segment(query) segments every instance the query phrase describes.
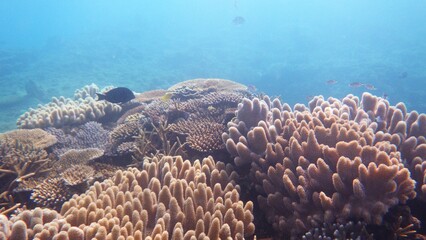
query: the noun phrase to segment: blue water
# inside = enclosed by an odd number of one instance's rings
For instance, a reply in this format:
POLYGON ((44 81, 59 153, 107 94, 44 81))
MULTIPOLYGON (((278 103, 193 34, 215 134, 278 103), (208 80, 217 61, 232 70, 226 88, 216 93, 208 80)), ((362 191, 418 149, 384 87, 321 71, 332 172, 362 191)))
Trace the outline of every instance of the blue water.
POLYGON ((306 103, 308 98, 313 95, 331 96, 340 98, 350 93, 361 95, 365 88, 352 88, 347 85, 352 82, 360 82, 374 85, 377 90, 368 90, 378 96, 387 94, 391 103, 404 102, 410 110, 426 112, 426 13, 426 1, 417 0, 397 1, 346 1, 212 0, 124 1, 4 1, 0 2, 0 132, 14 128, 17 117, 29 108, 48 101, 53 96, 72 96, 74 90, 92 82, 102 87, 107 85, 126 86, 137 92, 160 88, 166 88, 180 81, 195 78, 224 78, 255 86, 261 92, 276 96, 291 104, 306 103), (46 93, 44 98, 32 98, 26 96, 25 84, 31 80, 46 93), (234 24, 233 19, 239 15, 245 19, 244 24, 234 24), (336 80, 337 84, 327 85, 326 80, 336 80))

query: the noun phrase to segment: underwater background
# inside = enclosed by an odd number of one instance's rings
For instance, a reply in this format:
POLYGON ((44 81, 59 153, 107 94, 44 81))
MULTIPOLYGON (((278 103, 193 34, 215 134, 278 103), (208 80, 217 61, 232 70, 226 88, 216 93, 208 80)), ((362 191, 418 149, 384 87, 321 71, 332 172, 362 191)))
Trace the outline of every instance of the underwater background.
POLYGON ((70 97, 76 89, 93 82, 99 86, 125 86, 136 92, 168 87, 180 81, 196 78, 219 78, 230 79, 252 87, 271 96, 280 96, 283 101, 290 104, 305 103, 315 95, 331 96, 341 98, 350 93, 360 96, 366 90, 378 96, 384 96, 393 104, 403 101, 409 110, 426 111, 425 97, 426 69, 426 28, 425 1, 257 1, 253 0, 155 1, 43 1, 0 1, 0 132, 16 128, 16 119, 29 108, 49 102, 52 96, 70 97), (367 90, 364 85, 351 88, 350 83, 370 84, 367 90))
POLYGON ((426 239, 426 32, 426 1, 246 1, 242 0, 134 1, 41 1, 0 1, 0 239, 304 239, 426 239))

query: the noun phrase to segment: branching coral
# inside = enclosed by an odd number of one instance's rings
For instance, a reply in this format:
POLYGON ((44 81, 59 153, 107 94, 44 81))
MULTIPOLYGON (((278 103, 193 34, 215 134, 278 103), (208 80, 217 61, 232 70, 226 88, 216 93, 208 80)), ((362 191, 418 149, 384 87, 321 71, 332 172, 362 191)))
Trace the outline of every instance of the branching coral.
POLYGON ((384 100, 367 93, 362 96, 361 106, 365 113, 372 122, 370 126, 376 132, 374 142, 388 141, 395 145, 401 154, 401 158, 404 162, 406 166, 410 171, 413 177, 418 183, 416 187, 417 192, 421 198, 426 199, 426 125, 426 114, 420 114, 415 111, 408 112, 404 104, 399 103, 392 107, 386 100, 384 100))
POLYGON ((235 156, 234 162, 238 166, 250 168, 250 174, 256 185, 256 190, 262 195, 257 199, 275 229, 286 235, 296 236, 310 228, 320 226, 323 222, 330 223, 334 221, 345 223, 349 218, 363 219, 368 223, 379 223, 389 207, 415 197, 414 182, 410 177, 410 172, 403 166, 398 150, 388 141, 375 141, 377 133, 371 125, 375 125, 353 96, 348 96, 341 102, 336 99, 325 101, 317 99, 310 103, 310 110, 302 105, 296 105, 293 112, 287 104, 283 105, 278 100, 270 101, 267 97, 263 100, 255 99, 251 101, 246 98, 239 107, 236 119, 229 124, 229 133, 223 135, 228 151, 235 156))
POLYGON ((50 159, 46 151, 40 148, 35 147, 31 145, 22 144, 19 140, 8 139, 0 141, 0 180, 2 183, 0 189, 1 192, 0 197, 0 203, 8 205, 13 203, 12 193, 19 183, 29 178, 48 171, 50 159))
POLYGON ((26 210, 8 220, 5 216, 0 215, 0 236, 7 239, 17 238, 22 239, 123 239, 215 239, 243 239, 253 235, 254 230, 252 210, 253 206, 251 202, 244 203, 239 200, 239 187, 234 183, 237 176, 230 165, 226 165, 209 158, 191 163, 179 157, 165 157, 161 159, 154 158, 150 160, 146 159, 141 170, 130 168, 126 171, 118 171, 113 179, 107 180, 101 183, 97 182, 84 194, 75 196, 63 205, 61 214, 51 210, 37 208, 31 211, 26 210))
POLYGON ((59 99, 54 97, 51 102, 45 105, 40 105, 35 109, 30 108, 30 110, 19 117, 17 124, 18 128, 44 128, 52 126, 55 127, 61 127, 69 125, 81 124, 90 121, 98 120, 108 115, 112 115, 117 114, 121 111, 121 107, 119 105, 103 101, 96 101, 95 98, 96 94, 93 94, 99 90, 94 84, 90 86, 87 86, 81 90, 77 90, 75 94, 75 100, 67 98, 61 97, 59 99))
POLYGON ((172 145, 168 135, 170 126, 168 126, 166 121, 161 121, 158 126, 152 125, 152 130, 148 131, 144 129, 143 133, 136 137, 133 145, 132 146, 133 164, 130 166, 138 166, 146 157, 150 158, 154 157, 169 156, 174 156, 178 155, 182 156, 186 156, 186 152, 184 149, 185 144, 182 144, 178 137, 172 145))
POLYGON ((63 236, 65 232, 68 239, 83 240, 84 238, 79 237, 82 231, 74 226, 74 228, 67 224, 61 215, 54 210, 37 208, 33 210, 25 210, 9 219, 3 215, 0 215, 0 225, 2 226, 0 229, 0 239, 38 239, 42 240, 53 239, 49 236, 57 235, 56 239, 64 239, 63 236), (59 229, 64 232, 59 233, 59 229))
POLYGON ((74 194, 83 192, 97 180, 103 180, 107 178, 112 177, 115 172, 121 168, 105 164, 95 163, 93 160, 103 155, 103 151, 95 148, 87 148, 89 149, 77 150, 70 150, 63 154, 60 159, 51 164, 51 168, 48 175, 36 178, 34 177, 20 183, 19 187, 15 190, 18 192, 30 192, 30 197, 38 206, 49 207, 55 209, 59 209, 62 205, 62 203, 69 199, 74 194))
POLYGON ((81 196, 76 196, 64 205, 61 211, 67 222, 82 229, 86 238, 100 238, 115 239, 131 237, 137 239, 155 239, 159 237, 164 238, 181 239, 193 236, 197 238, 208 237, 212 239, 226 239, 230 237, 240 239, 252 235, 254 230, 251 202, 244 204, 239 200, 238 188, 234 184, 235 173, 231 172, 230 165, 226 166, 222 163, 216 163, 210 158, 191 163, 180 158, 165 157, 161 159, 154 158, 151 162, 145 160, 142 171, 133 168, 126 171, 119 171, 113 179, 97 183, 81 196))

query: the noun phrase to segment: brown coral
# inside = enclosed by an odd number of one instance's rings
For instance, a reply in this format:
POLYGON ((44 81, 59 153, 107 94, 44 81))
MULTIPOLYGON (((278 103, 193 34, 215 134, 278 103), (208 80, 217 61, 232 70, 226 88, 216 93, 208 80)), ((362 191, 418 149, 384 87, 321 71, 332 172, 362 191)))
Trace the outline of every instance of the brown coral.
POLYGON ((71 188, 67 186, 65 181, 59 177, 47 177, 49 178, 40 179, 36 180, 36 186, 32 190, 31 196, 30 198, 39 206, 47 207, 58 210, 63 203, 72 197, 73 194, 80 193, 75 189, 71 188))
POLYGON ((0 225, 4 226, 0 230, 0 239, 52 239, 51 236, 57 235, 58 239, 63 239, 58 237, 67 232, 67 239, 83 240, 85 238, 77 237, 82 235, 82 231, 76 227, 72 227, 66 223, 62 216, 58 213, 56 211, 44 208, 36 208, 33 210, 25 210, 16 215, 11 217, 10 220, 4 215, 0 215, 0 225))
POLYGON ((246 87, 240 84, 226 80, 214 79, 198 79, 188 81, 189 85, 180 84, 170 88, 168 93, 172 95, 171 99, 158 99, 154 100, 145 106, 136 108, 131 110, 120 118, 120 122, 110 134, 112 146, 111 152, 120 154, 132 152, 132 148, 130 142, 140 139, 149 140, 149 144, 143 144, 151 151, 142 151, 144 155, 155 154, 152 148, 167 155, 171 147, 177 145, 188 152, 194 153, 194 159, 211 155, 217 155, 225 153, 221 135, 225 129, 226 123, 234 117, 239 102, 245 97, 251 96, 246 87), (161 125, 165 125, 165 133, 161 135, 157 130, 161 125), (166 142, 170 147, 164 147, 166 142))
POLYGON ((190 119, 186 121, 180 121, 174 124, 170 125, 170 131, 172 131, 187 136, 186 141, 192 149, 201 152, 208 152, 210 153, 215 151, 224 149, 224 145, 221 139, 221 135, 225 130, 225 125, 218 123, 210 118, 199 118, 197 119, 190 119))
POLYGON ((195 89, 201 92, 204 91, 213 91, 217 92, 224 91, 235 91, 240 90, 244 91, 247 90, 247 86, 244 85, 236 82, 224 79, 214 78, 200 78, 196 79, 193 79, 184 81, 174 85, 169 88, 168 90, 174 90, 183 87, 187 87, 195 89))
POLYGON ((0 141, 0 180, 2 184, 0 188, 0 201, 1 205, 6 204, 13 204, 13 196, 12 198, 13 191, 18 185, 22 181, 29 178, 48 171, 49 167, 48 165, 51 161, 46 151, 40 148, 35 147, 31 145, 21 144, 20 140, 15 140, 7 138, 6 140, 0 141))
POLYGON ((0 142, 1 140, 12 139, 17 140, 22 144, 31 145, 37 148, 44 149, 53 145, 57 142, 57 141, 56 137, 52 135, 41 129, 37 128, 38 129, 19 129, 0 134, 0 142))
POLYGON ((99 90, 94 84, 90 86, 87 86, 81 90, 77 90, 75 94, 75 99, 66 98, 62 97, 58 98, 53 97, 50 103, 44 105, 40 105, 35 109, 30 108, 30 109, 18 118, 17 123, 18 128, 24 128, 28 129, 37 128, 43 128, 52 126, 55 127, 60 127, 78 124, 82 124, 89 121, 99 120, 108 115, 114 115, 120 113, 122 109, 120 105, 104 101, 95 101, 96 94, 93 94, 99 90))
POLYGON ((208 237, 212 239, 225 239, 230 237, 239 239, 254 234, 252 210, 251 202, 244 204, 240 201, 238 192, 234 182, 235 174, 231 172, 230 166, 226 166, 222 163, 215 163, 213 159, 209 158, 191 163, 180 158, 165 157, 161 159, 154 158, 151 162, 145 160, 142 171, 133 168, 126 171, 119 171, 112 180, 96 183, 86 194, 76 196, 64 205, 61 211, 67 222, 82 229, 86 238, 98 238, 117 239, 121 236, 125 238, 130 237, 137 239, 154 239, 159 237, 177 239, 187 238, 193 235, 197 238, 208 237))
MULTIPOLYGON (((375 142, 375 130, 370 126, 373 122, 361 107, 353 96, 349 96, 341 102, 336 99, 323 100, 317 97, 310 104, 310 110, 302 105, 296 105, 293 112, 288 105, 282 105, 278 100, 270 101, 268 97, 263 100, 244 100, 239 107, 235 121, 229 124, 229 133, 223 135, 228 151, 235 156, 235 165, 250 167, 251 177, 256 182, 256 190, 262 194, 258 199, 269 220, 282 234, 296 236, 310 228, 319 226, 324 222, 330 223, 334 221, 345 222, 351 218, 363 219, 369 223, 379 223, 389 207, 414 197, 414 182, 410 177, 409 171, 403 166, 399 152, 388 142, 375 142)), ((368 104, 369 109, 375 108, 368 104)))
POLYGON ((73 149, 69 150, 62 155, 59 160, 54 163, 53 168, 54 168, 56 172, 62 172, 67 169, 75 165, 83 164, 83 165, 87 164, 93 160, 103 156, 104 152, 103 150, 96 148, 88 148, 84 149, 73 149))

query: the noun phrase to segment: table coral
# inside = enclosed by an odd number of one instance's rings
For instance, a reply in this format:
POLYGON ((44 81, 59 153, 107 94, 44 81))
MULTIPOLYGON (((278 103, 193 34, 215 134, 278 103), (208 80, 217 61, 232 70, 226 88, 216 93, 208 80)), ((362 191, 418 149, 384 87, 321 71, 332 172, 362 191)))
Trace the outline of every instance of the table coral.
POLYGON ((27 145, 29 144, 37 148, 44 149, 49 147, 57 143, 57 140, 55 136, 41 129, 37 128, 35 129, 18 129, 7 132, 0 134, 0 140, 12 139, 17 140, 22 144, 26 144, 27 145))

